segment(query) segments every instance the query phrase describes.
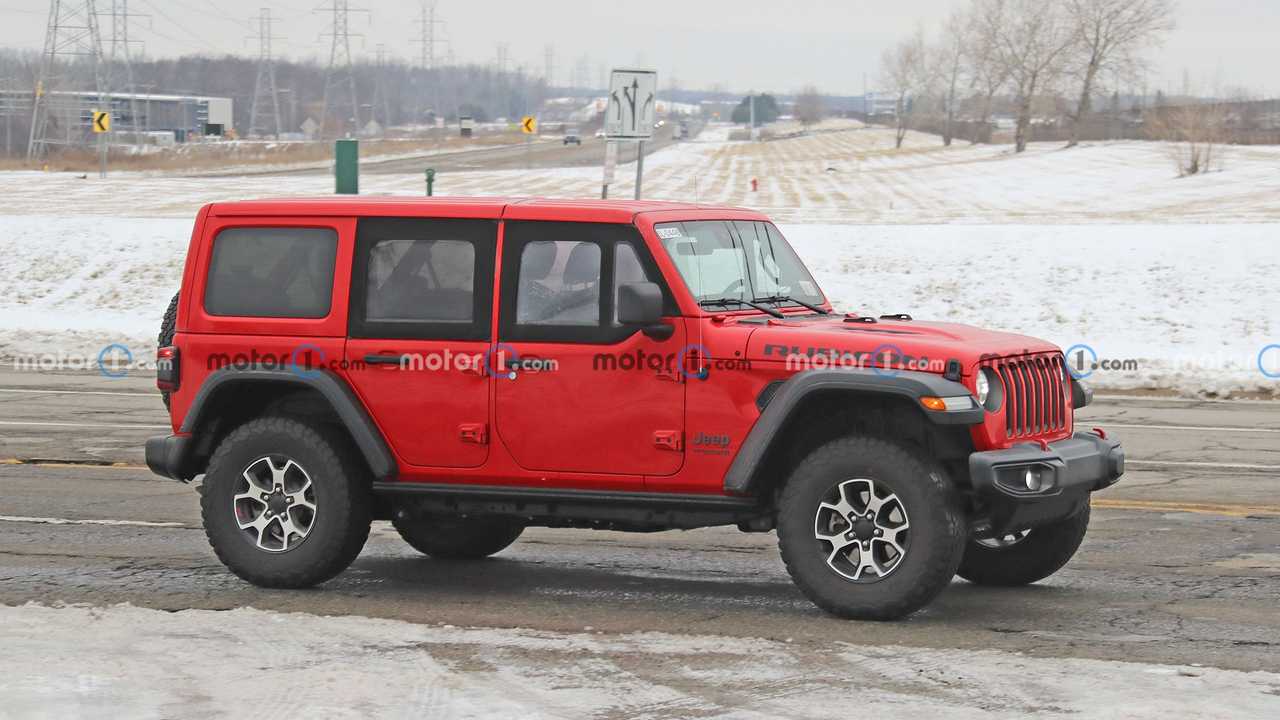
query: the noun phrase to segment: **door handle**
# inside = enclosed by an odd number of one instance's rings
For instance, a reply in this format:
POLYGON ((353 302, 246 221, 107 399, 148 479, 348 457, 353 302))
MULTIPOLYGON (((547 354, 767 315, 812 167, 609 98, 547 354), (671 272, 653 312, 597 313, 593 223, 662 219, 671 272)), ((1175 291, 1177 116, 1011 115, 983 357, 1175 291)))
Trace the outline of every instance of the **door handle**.
POLYGON ((404 356, 401 354, 390 355, 392 354, 368 354, 363 357, 366 365, 381 365, 386 366, 390 365, 399 366, 403 365, 404 356))

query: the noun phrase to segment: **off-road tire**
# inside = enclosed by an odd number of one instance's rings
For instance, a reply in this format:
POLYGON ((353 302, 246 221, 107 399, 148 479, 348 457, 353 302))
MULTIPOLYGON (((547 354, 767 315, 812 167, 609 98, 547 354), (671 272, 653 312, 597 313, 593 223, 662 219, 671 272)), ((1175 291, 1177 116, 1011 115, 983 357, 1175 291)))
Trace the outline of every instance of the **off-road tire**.
POLYGON ((465 518, 425 517, 408 515, 404 517, 393 517, 392 523, 406 543, 423 554, 439 559, 481 559, 497 553, 514 543, 525 529, 522 524, 503 518, 465 518))
MULTIPOLYGON (((172 344, 176 330, 176 319, 179 301, 179 293, 175 293, 163 316, 160 331, 158 335, 158 349, 172 344)), ((161 390, 162 401, 167 411, 170 406, 170 392, 161 390)))
POLYGON ((220 443, 209 461, 201 492, 202 517, 208 540, 219 560, 237 576, 257 586, 272 588, 303 588, 323 583, 346 569, 360 552, 370 532, 370 478, 355 450, 343 437, 321 431, 294 418, 268 416, 249 421, 229 433, 220 443), (241 474, 257 458, 277 455, 290 457, 310 474, 317 509, 309 533, 295 548, 273 554, 260 549, 247 539, 237 524, 232 501, 241 474))
POLYGON ((1018 542, 1003 548, 995 548, 982 545, 971 539, 967 544, 963 559, 957 573, 961 578, 980 585, 1013 587, 1030 584, 1051 576, 1068 563, 1080 546, 1086 534, 1090 518, 1090 507, 1086 501, 1074 515, 1051 524, 1034 528, 1018 542))
POLYGON ((814 604, 831 614, 845 618, 865 620, 891 620, 903 618, 928 604, 948 586, 960 561, 967 536, 965 517, 957 492, 943 468, 926 455, 878 438, 855 436, 836 439, 816 449, 794 468, 778 499, 777 526, 781 556, 795 584, 814 604), (891 490, 902 501, 912 534, 903 557, 890 573, 874 582, 856 583, 836 573, 827 563, 827 546, 815 537, 815 517, 822 498, 834 486, 854 478, 869 478, 891 490))

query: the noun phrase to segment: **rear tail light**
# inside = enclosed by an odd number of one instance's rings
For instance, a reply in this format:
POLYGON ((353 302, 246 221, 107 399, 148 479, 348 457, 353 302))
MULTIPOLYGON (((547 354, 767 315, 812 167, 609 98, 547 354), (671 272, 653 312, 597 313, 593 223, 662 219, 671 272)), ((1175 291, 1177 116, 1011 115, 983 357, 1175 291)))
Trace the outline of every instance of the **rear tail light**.
POLYGON ((159 390, 170 392, 177 390, 179 386, 180 376, 180 357, 178 348, 174 345, 158 348, 156 356, 156 383, 159 390))

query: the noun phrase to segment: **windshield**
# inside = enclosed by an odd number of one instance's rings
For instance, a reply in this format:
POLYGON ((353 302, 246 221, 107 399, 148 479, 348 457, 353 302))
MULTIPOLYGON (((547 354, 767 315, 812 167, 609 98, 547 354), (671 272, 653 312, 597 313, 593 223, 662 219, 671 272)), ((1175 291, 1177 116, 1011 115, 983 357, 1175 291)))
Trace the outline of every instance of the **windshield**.
POLYGON ((811 304, 820 305, 826 301, 814 280, 780 232, 770 223, 742 221, 692 221, 656 224, 655 230, 690 290, 701 305, 715 305, 718 301, 732 306, 732 301, 764 301, 787 305, 811 304), (781 301, 784 297, 793 298, 801 303, 781 301))

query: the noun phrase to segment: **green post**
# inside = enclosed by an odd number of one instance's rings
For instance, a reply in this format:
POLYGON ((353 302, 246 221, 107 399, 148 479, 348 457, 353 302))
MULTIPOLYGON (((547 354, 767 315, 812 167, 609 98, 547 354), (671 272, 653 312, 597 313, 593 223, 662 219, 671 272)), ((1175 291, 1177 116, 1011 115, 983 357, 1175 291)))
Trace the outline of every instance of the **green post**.
POLYGON ((341 139, 336 141, 335 148, 335 193, 340 194, 358 194, 358 176, 359 172, 358 145, 358 140, 352 139, 341 139))
POLYGON ((433 188, 436 172, 434 168, 429 168, 425 170, 426 184, 426 195, 429 197, 433 196, 433 188))

